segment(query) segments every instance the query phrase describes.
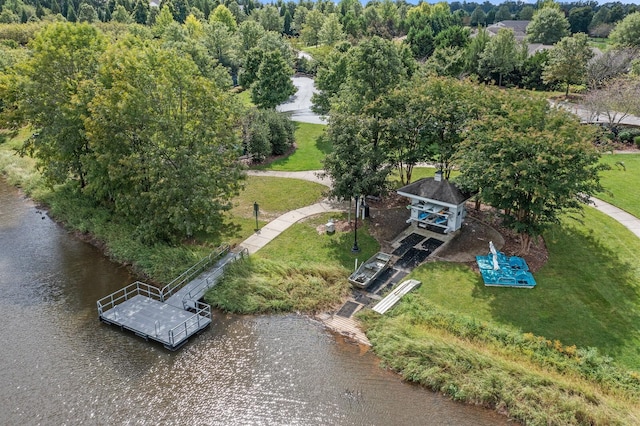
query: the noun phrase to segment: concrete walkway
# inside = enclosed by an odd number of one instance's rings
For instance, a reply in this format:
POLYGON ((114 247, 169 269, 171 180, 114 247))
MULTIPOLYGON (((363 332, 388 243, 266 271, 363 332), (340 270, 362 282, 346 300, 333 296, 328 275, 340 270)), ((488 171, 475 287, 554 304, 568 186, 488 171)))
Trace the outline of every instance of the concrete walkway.
POLYGON ((619 222, 633 233, 640 239, 640 219, 619 208, 599 199, 591 197, 591 201, 595 203, 595 208, 619 222))
POLYGON ((239 247, 248 249, 249 254, 253 254, 263 247, 295 223, 307 217, 323 213, 332 212, 341 212, 345 210, 345 206, 343 203, 331 202, 325 201, 301 208, 284 214, 270 222, 250 237, 241 243, 239 247))
POLYGON ((321 184, 328 187, 331 187, 331 180, 327 177, 322 178, 318 175, 323 172, 322 170, 300 171, 293 172, 291 171, 270 171, 252 170, 248 170, 246 175, 253 176, 278 177, 298 179, 309 181, 321 184))

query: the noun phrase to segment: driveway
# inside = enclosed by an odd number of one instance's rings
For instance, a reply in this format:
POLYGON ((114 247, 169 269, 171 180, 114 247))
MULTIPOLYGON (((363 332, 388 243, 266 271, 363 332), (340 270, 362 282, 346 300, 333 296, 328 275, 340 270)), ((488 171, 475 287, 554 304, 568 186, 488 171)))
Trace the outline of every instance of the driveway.
POLYGON ((314 86, 314 79, 302 76, 291 77, 294 85, 298 91, 284 103, 275 108, 280 112, 289 113, 292 121, 302 122, 316 124, 327 124, 327 120, 311 111, 311 97, 316 90, 314 86))

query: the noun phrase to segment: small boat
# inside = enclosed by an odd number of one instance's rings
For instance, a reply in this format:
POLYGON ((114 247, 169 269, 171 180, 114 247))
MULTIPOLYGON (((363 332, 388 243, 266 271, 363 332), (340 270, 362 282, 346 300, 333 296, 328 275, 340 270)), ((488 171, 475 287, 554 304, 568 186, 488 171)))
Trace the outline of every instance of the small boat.
POLYGON ((390 266, 392 255, 383 252, 379 252, 365 262, 353 273, 349 276, 349 282, 354 285, 361 288, 366 288, 381 274, 390 266))

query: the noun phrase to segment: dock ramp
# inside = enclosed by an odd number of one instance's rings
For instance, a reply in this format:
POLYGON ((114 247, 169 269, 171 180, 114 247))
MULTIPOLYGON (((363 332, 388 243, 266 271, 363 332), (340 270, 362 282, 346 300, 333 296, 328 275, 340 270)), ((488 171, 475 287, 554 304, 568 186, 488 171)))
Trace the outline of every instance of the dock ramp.
POLYGON ((405 281, 400 284, 389 294, 373 307, 373 311, 374 311, 380 314, 384 314, 390 309, 405 295, 415 288, 422 284, 420 281, 414 279, 410 279, 405 281))

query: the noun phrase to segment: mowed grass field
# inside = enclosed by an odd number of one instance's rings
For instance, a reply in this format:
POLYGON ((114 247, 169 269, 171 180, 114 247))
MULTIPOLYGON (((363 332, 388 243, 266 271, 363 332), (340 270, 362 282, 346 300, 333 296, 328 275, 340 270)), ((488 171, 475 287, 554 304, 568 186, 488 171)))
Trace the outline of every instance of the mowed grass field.
POLYGON ((607 191, 597 195, 597 197, 622 209, 635 216, 640 218, 640 154, 604 154, 601 159, 602 163, 609 165, 612 169, 601 172, 601 182, 607 191))
POLYGON ((325 130, 326 126, 321 124, 314 124, 295 122, 296 128, 295 135, 296 149, 291 155, 272 162, 267 165, 257 167, 257 169, 263 170, 286 171, 296 171, 319 170, 323 169, 323 160, 326 155, 331 152, 331 145, 321 138, 325 130))

